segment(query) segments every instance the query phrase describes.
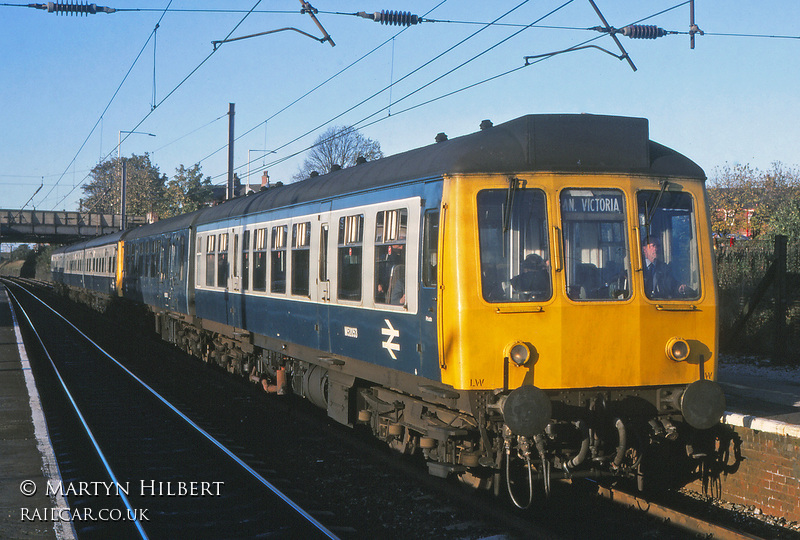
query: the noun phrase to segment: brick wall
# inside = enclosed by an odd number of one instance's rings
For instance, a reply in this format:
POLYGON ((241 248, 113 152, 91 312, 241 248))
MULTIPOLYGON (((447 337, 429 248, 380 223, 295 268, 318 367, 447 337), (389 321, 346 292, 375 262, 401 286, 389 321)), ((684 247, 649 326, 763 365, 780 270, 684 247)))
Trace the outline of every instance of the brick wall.
POLYGON ((718 460, 703 475, 702 479, 694 482, 687 487, 732 503, 758 507, 766 514, 785 518, 790 521, 800 521, 800 426, 740 415, 726 414, 718 443, 718 460))

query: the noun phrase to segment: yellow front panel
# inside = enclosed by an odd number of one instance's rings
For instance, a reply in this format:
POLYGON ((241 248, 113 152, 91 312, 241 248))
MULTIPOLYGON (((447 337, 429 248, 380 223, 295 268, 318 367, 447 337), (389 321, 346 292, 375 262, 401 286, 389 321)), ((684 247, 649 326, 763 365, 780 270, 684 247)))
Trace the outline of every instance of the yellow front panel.
POLYGON ((703 188, 698 182, 682 181, 679 188, 692 194, 696 203, 696 216, 702 288, 700 297, 691 301, 654 301, 644 297, 640 253, 633 253, 630 298, 613 301, 577 301, 567 297, 562 249, 552 249, 561 221, 559 190, 575 186, 620 189, 625 197, 629 244, 636 247, 636 189, 658 189, 657 180, 632 176, 530 174, 516 176, 525 180, 525 188, 541 189, 546 195, 553 295, 545 301, 499 303, 486 301, 482 291, 479 235, 476 199, 482 189, 508 189, 509 179, 504 174, 445 178, 442 223, 439 314, 442 381, 460 389, 493 389, 532 384, 544 389, 630 386, 687 383, 702 377, 714 379, 716 360, 716 305, 713 272, 703 188), (506 382, 504 352, 509 344, 521 340, 532 345, 535 360, 520 368, 509 361, 506 382), (667 358, 664 345, 674 336, 688 340, 692 350, 689 360, 679 363, 667 358))
POLYGON ((118 296, 123 296, 123 291, 122 287, 124 267, 124 242, 120 240, 117 245, 116 268, 115 267, 116 289, 118 296))

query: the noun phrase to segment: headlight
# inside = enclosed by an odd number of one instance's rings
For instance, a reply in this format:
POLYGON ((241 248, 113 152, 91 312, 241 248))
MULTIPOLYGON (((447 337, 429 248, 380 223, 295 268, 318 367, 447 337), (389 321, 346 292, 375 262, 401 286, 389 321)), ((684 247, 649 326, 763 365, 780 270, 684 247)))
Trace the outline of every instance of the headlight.
POLYGON ((690 348, 688 342, 682 338, 674 337, 668 340, 665 351, 668 358, 676 362, 681 362, 686 360, 690 353, 690 348))
POLYGON ((504 356, 510 359, 515 365, 521 366, 528 362, 531 357, 531 351, 529 345, 523 342, 514 342, 509 345, 506 350, 504 356))

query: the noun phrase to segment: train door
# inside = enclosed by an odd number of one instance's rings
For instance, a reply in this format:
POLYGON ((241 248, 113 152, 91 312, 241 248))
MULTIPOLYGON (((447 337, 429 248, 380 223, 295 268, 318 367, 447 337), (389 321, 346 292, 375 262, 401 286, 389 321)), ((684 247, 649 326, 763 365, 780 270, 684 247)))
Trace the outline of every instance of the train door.
POLYGON ((330 257, 330 205, 328 205, 327 211, 320 216, 319 221, 320 226, 317 230, 316 245, 311 247, 317 252, 312 254, 312 260, 317 259, 316 277, 315 281, 316 286, 317 323, 319 342, 318 347, 323 350, 330 350, 330 307, 332 291, 330 278, 335 269, 335 257, 330 257))
POLYGON ((176 282, 178 278, 177 274, 179 262, 178 247, 178 235, 174 233, 166 238, 166 275, 165 292, 166 308, 175 312, 178 301, 179 287, 176 282))
POLYGON ((318 290, 317 292, 319 301, 325 303, 330 302, 330 280, 328 274, 328 259, 329 229, 329 223, 325 222, 320 224, 319 239, 319 270, 317 280, 318 290))
POLYGON ((227 321, 229 325, 239 328, 243 326, 242 317, 244 297, 242 293, 242 243, 243 231, 242 227, 237 226, 229 228, 227 232, 228 239, 228 275, 227 284, 225 290, 225 304, 227 307, 227 321))
POLYGON ((642 384, 641 343, 641 318, 631 316, 630 304, 633 294, 631 286, 631 257, 626 194, 619 188, 591 188, 562 189, 559 196, 560 218, 560 250, 563 260, 557 261, 556 269, 562 271, 568 306, 562 311, 561 324, 565 331, 560 348, 564 359, 585 357, 587 351, 592 351, 594 362, 564 362, 561 368, 563 380, 572 381, 575 386, 611 386, 619 373, 625 373, 632 384, 642 384), (568 329, 589 329, 591 333, 569 333, 568 329))
POLYGON ((242 254, 241 245, 241 230, 238 228, 231 228, 229 232, 231 240, 231 267, 229 277, 229 284, 228 289, 235 293, 241 293, 241 258, 242 254))
POLYGON ((167 308, 172 311, 183 311, 186 299, 186 282, 187 276, 185 260, 186 260, 186 238, 184 234, 176 232, 171 235, 168 239, 168 249, 167 282, 166 286, 167 292, 167 308))

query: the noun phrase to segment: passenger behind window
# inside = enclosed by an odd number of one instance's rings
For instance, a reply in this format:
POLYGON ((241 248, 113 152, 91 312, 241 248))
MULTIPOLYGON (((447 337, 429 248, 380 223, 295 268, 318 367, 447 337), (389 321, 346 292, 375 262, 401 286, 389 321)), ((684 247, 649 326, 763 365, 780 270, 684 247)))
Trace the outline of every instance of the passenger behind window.
POLYGON ((404 245, 392 245, 390 246, 381 246, 378 250, 378 254, 381 259, 376 262, 376 288, 375 299, 376 303, 380 303, 396 305, 402 305, 405 303, 404 254, 404 245), (385 249, 385 256, 380 252, 385 249))
POLYGON ((397 264, 392 269, 387 291, 386 296, 390 304, 395 305, 405 305, 405 287, 404 264, 397 264))
POLYGON ((549 298, 550 294, 550 276, 547 264, 541 256, 536 254, 529 254, 520 265, 520 274, 511 279, 511 284, 515 292, 520 294, 529 299, 537 300, 549 298))

